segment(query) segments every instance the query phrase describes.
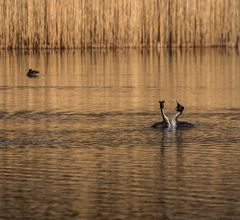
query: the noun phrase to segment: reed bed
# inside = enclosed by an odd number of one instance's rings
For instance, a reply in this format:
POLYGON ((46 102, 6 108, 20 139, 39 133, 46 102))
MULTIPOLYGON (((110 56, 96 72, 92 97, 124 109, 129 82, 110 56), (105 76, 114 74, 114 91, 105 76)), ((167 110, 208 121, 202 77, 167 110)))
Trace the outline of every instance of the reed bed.
POLYGON ((148 47, 189 47, 212 46, 240 47, 240 0, 6 0, 0 0, 0 48, 99 48, 148 47))

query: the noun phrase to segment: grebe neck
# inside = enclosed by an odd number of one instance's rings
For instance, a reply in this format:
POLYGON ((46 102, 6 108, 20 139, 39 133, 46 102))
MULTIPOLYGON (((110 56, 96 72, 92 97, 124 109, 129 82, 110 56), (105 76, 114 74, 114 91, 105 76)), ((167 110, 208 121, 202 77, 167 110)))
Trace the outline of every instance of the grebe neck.
POLYGON ((164 121, 166 121, 170 127, 171 124, 163 109, 161 107, 161 112, 163 120, 164 121))
POLYGON ((181 112, 179 112, 173 117, 172 122, 172 126, 174 126, 175 127, 178 121, 178 119, 177 121, 178 117, 183 113, 181 112))

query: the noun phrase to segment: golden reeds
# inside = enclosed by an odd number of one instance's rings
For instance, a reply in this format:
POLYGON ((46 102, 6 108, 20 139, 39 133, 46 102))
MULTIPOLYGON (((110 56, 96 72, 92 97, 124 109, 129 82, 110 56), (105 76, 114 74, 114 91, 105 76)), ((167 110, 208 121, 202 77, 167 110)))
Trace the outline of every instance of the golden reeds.
POLYGON ((0 0, 0 48, 55 48, 120 47, 164 47, 168 46, 175 47, 219 46, 240 47, 240 0, 6 0, 0 0))

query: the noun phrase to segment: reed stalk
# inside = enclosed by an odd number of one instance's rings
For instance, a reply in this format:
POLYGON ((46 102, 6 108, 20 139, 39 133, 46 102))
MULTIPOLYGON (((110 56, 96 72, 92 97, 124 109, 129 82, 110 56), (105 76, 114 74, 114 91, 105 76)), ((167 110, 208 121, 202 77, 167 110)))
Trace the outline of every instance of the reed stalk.
POLYGON ((143 47, 192 47, 215 46, 240 47, 240 0, 6 0, 0 0, 0 48, 106 48, 143 47))

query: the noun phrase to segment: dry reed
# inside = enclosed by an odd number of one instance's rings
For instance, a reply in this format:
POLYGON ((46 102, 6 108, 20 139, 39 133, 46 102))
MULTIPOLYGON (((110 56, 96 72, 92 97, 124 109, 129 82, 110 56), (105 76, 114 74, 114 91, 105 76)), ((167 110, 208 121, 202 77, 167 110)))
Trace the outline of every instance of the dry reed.
POLYGON ((93 48, 106 47, 182 47, 219 46, 240 47, 240 0, 6 0, 0 0, 0 48, 85 48, 89 47, 93 48))

